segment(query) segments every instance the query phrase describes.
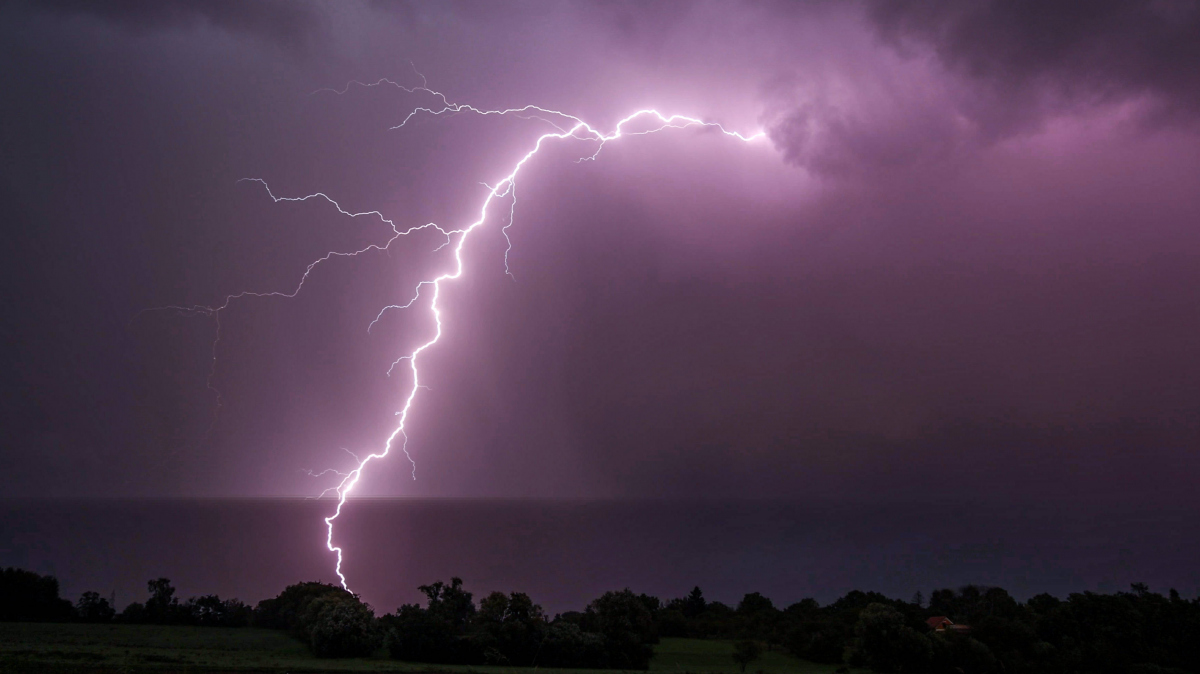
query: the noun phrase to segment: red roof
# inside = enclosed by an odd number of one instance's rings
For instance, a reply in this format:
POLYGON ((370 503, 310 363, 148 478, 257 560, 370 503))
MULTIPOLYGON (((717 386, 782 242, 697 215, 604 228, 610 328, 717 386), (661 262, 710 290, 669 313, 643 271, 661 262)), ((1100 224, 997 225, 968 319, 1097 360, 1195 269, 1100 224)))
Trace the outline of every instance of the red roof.
POLYGON ((926 621, 930 628, 935 630, 940 629, 944 629, 945 626, 955 624, 948 617, 942 616, 935 616, 927 619, 926 621))

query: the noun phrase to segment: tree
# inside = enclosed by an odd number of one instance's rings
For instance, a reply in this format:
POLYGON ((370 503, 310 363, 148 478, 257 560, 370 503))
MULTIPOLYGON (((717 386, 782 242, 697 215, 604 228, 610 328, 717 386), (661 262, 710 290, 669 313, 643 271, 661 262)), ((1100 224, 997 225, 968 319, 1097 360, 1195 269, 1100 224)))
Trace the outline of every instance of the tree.
POLYGON ((496 591, 490 594, 480 601, 476 614, 478 621, 483 625, 498 625, 503 623, 508 610, 509 598, 505 593, 496 591))
POLYGON ((111 622, 115 615, 115 610, 105 598, 101 597, 98 593, 89 591, 82 594, 76 605, 76 612, 80 620, 84 622, 96 623, 111 622))
POLYGON ((444 662, 456 636, 451 634, 446 626, 433 620, 427 611, 416 604, 401 605, 393 614, 385 615, 381 620, 385 630, 385 642, 391 658, 411 662, 444 662))
POLYGON ((693 589, 683 601, 682 612, 686 618, 694 618, 703 613, 707 606, 707 603, 700 588, 696 585, 693 589))
POLYGON ((258 627, 286 630, 305 642, 317 657, 329 658, 366 656, 382 643, 372 608, 360 601, 357 596, 338 586, 316 582, 304 582, 286 587, 277 597, 260 601, 252 613, 238 600, 221 601, 215 594, 189 600, 188 605, 198 617, 200 624, 244 624, 246 616, 258 627))
POLYGON ((698 621, 700 617, 705 611, 708 605, 700 588, 696 585, 686 596, 672 599, 656 613, 656 631, 660 636, 675 637, 704 636, 704 629, 698 621))
POLYGON ((922 608, 924 605, 924 596, 922 592, 918 590, 913 596, 911 603, 918 608, 922 608))
POLYGON ((291 585, 285 588, 277 597, 260 601, 254 610, 250 620, 255 626, 272 629, 290 630, 297 634, 309 604, 316 599, 329 594, 353 596, 341 586, 316 582, 305 582, 291 585))
MULTIPOLYGON (((477 611, 470 592, 464 591, 462 580, 456 577, 448 584, 440 581, 417 588, 427 596, 428 603, 425 609, 415 604, 403 605, 394 613, 381 619, 386 631, 386 644, 392 658, 410 661, 455 664, 482 664, 486 649, 495 647, 498 641, 485 630, 487 638, 482 635, 468 635, 477 618, 477 611)), ((499 592, 487 598, 487 621, 497 621, 492 625, 498 634, 510 610, 510 601, 499 592)))
MULTIPOLYGON (((971 674, 989 674, 1000 671, 997 660, 986 644, 970 637, 949 633, 933 633, 927 638, 933 647, 933 662, 936 670, 951 672, 967 672, 971 674)), ((1051 668, 1047 670, 1032 670, 1037 672, 1052 671, 1063 671, 1057 668, 1051 668)), ((1077 671, 1073 668, 1066 671, 1072 672, 1077 671)), ((1091 672, 1097 670, 1083 670, 1091 672)))
POLYGON ((852 663, 859 662, 878 672, 923 672, 929 665, 933 656, 933 647, 927 637, 906 625, 904 615, 892 606, 879 603, 871 603, 860 612, 851 653, 852 663))
POLYGON ((620 592, 608 592, 589 604, 585 612, 582 626, 585 631, 597 632, 604 637, 606 650, 609 657, 609 667, 619 669, 647 669, 653 653, 653 644, 657 642, 652 615, 641 599, 627 589, 620 592))
POLYGON ((308 643, 314 655, 320 658, 366 657, 380 646, 381 642, 379 631, 376 626, 373 610, 354 595, 327 593, 310 602, 301 623, 308 638, 308 643))
POLYGON ((188 621, 186 611, 182 610, 175 595, 176 591, 168 578, 158 578, 147 582, 147 588, 151 595, 145 603, 144 608, 143 621, 155 624, 174 624, 188 621))
POLYGON ((745 595, 739 603, 737 610, 738 617, 736 629, 737 636, 744 639, 757 639, 766 640, 772 643, 781 643, 784 639, 780 623, 781 612, 775 608, 772 601, 760 593, 754 592, 745 595))
POLYGON ((688 620, 678 608, 670 607, 659 612, 656 622, 656 632, 661 637, 689 637, 688 620))
POLYGON ((218 595, 213 594, 190 599, 183 605, 183 609, 190 617, 190 622, 202 626, 240 627, 249 624, 251 612, 249 607, 237 599, 221 600, 218 595))
POLYGON ((480 638, 479 648, 488 664, 513 664, 531 667, 543 638, 546 623, 542 608, 533 602, 527 594, 494 592, 481 601, 475 616, 475 626, 480 638))
POLYGON ((691 636, 706 638, 730 637, 733 633, 736 620, 736 612, 729 606, 721 602, 714 601, 707 603, 703 613, 689 620, 689 631, 691 636))
POLYGON ((448 586, 441 581, 428 585, 419 586, 418 589, 428 597, 428 610, 433 618, 447 622, 454 631, 461 633, 474 615, 476 610, 472 598, 473 594, 462 589, 463 582, 461 578, 452 577, 451 582, 448 586))
POLYGON ((548 625, 536 659, 536 664, 540 667, 571 668, 605 668, 609 661, 604 637, 595 633, 582 631, 577 623, 559 619, 548 625))
POLYGON ((737 612, 744 615, 749 615, 766 612, 771 612, 775 610, 773 603, 770 599, 757 592, 753 592, 745 595, 738 605, 737 612))
POLYGON ((59 583, 55 577, 48 575, 44 576, 25 570, 10 567, 0 570, 0 621, 58 622, 71 620, 74 616, 74 608, 70 601, 59 597, 59 583))
POLYGON ((117 619, 120 622, 130 624, 137 624, 146 622, 145 609, 144 604, 137 602, 133 602, 127 605, 119 615, 117 619))
POLYGON ((1000 588, 966 585, 957 590, 946 589, 936 590, 929 598, 929 612, 933 615, 945 615, 957 623, 974 624, 988 617, 1012 619, 1019 613, 1020 609, 1016 601, 1004 590, 1000 588))
POLYGON ((734 650, 732 657, 735 662, 740 665, 741 671, 745 672, 747 665, 756 660, 761 656, 762 648, 759 642, 752 640, 742 640, 734 643, 734 650))

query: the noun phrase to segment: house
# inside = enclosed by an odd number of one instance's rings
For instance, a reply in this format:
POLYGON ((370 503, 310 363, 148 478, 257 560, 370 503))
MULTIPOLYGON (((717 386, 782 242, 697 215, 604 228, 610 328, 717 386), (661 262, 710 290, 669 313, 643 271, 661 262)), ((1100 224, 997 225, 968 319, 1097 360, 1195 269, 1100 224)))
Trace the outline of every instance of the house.
POLYGON ((927 619, 927 623, 932 631, 945 631, 946 627, 954 625, 954 624, 948 617, 942 616, 935 616, 927 619))
POLYGON ((970 632, 970 627, 966 625, 960 625, 956 624, 947 617, 943 616, 935 616, 927 619, 927 623, 932 631, 939 632, 949 632, 961 634, 966 634, 970 632))

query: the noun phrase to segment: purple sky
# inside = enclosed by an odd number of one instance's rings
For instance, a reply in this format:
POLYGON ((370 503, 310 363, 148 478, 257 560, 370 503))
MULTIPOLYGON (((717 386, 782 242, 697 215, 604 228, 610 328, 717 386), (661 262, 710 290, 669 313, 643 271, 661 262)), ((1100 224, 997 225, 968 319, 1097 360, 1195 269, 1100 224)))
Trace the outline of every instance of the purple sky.
POLYGON ((280 197, 324 191, 352 211, 380 210, 400 226, 470 223, 487 190, 547 127, 536 121, 468 116, 425 118, 391 131, 422 98, 390 88, 352 88, 343 96, 312 91, 382 78, 418 85, 409 60, 452 100, 492 109, 534 104, 571 112, 603 128, 642 105, 716 120, 741 131, 767 130, 771 142, 752 146, 694 129, 614 142, 595 163, 575 164, 583 144, 549 147, 521 177, 509 277, 504 274, 503 206, 468 245, 466 277, 444 288, 445 337, 424 362, 425 382, 409 424, 418 481, 403 458, 374 465, 359 494, 439 496, 811 496, 844 500, 969 498, 1012 503, 1060 499, 1192 503, 1200 469, 1200 312, 1200 6, 1195 2, 826 3, 334 4, 330 3, 10 2, 0 9, 0 193, 4 205, 0 495, 313 495, 334 483, 302 472, 352 466, 348 453, 374 451, 390 431, 407 384, 386 367, 431 333, 426 311, 393 312, 366 333, 380 306, 407 300, 415 282, 450 264, 436 236, 415 235, 382 252, 320 266, 296 300, 245 300, 227 310, 213 383, 225 397, 218 414, 206 384, 212 320, 140 310, 168 304, 215 304, 229 292, 291 290, 312 258, 387 240, 389 229, 375 218, 346 219, 324 203, 276 204, 248 177, 265 179, 280 197))

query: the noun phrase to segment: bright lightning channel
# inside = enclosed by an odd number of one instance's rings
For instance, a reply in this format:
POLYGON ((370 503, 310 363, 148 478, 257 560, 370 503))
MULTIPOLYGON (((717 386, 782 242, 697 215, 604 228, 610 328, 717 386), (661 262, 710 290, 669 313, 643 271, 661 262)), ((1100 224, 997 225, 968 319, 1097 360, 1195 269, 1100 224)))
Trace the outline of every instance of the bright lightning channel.
POLYGON ((422 86, 406 87, 385 78, 372 83, 351 82, 341 90, 321 89, 341 96, 352 86, 371 87, 389 85, 411 94, 426 94, 438 102, 433 107, 415 107, 394 129, 401 129, 419 115, 438 116, 457 113, 466 113, 484 116, 513 116, 541 121, 556 129, 537 138, 530 149, 514 163, 509 173, 490 185, 479 209, 479 219, 460 229, 445 229, 433 223, 402 230, 378 211, 358 212, 347 211, 323 192, 300 197, 277 197, 263 179, 253 178, 245 180, 261 183, 275 202, 323 199, 348 217, 375 216, 392 227, 393 234, 384 245, 373 244, 352 252, 330 252, 309 264, 296 287, 288 292, 243 292, 227 295, 219 306, 172 306, 160 308, 213 316, 218 323, 208 384, 216 392, 219 407, 221 394, 212 385, 220 332, 219 314, 235 300, 245 297, 296 297, 316 265, 335 257, 351 257, 374 250, 387 250, 399 237, 429 228, 435 229, 446 238, 437 250, 453 244, 454 268, 431 279, 419 281, 408 303, 384 306, 368 327, 368 332, 388 310, 410 308, 425 292, 431 293, 429 305, 436 331, 430 339, 394 361, 388 371, 389 376, 400 363, 406 362, 412 374, 412 382, 398 416, 397 426, 386 439, 380 451, 365 455, 350 472, 327 471, 343 476, 339 484, 323 493, 336 491, 338 499, 334 513, 324 519, 327 527, 326 548, 337 556, 335 570, 342 586, 349 590, 343 570, 344 550, 334 543, 334 524, 369 463, 387 457, 399 438, 401 450, 413 465, 413 476, 415 480, 415 463, 407 450, 406 425, 419 389, 426 388, 421 382, 418 364, 421 355, 438 342, 442 335, 440 295, 443 282, 458 279, 464 272, 462 252, 470 235, 485 224, 489 207, 498 199, 510 198, 507 222, 501 230, 509 244, 505 254, 505 271, 511 276, 507 258, 512 245, 507 230, 512 226, 515 213, 517 176, 548 142, 570 139, 595 142, 595 151, 576 161, 595 161, 607 143, 623 137, 645 135, 671 129, 698 127, 714 129, 731 138, 747 143, 765 138, 765 131, 747 135, 727 129, 719 123, 679 114, 667 115, 651 108, 638 110, 618 121, 610 134, 605 134, 581 119, 570 114, 533 105, 499 110, 482 109, 452 102, 442 93, 428 87, 428 83, 422 75, 422 86), (625 130, 636 121, 649 123, 638 130, 625 130))

